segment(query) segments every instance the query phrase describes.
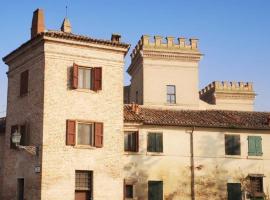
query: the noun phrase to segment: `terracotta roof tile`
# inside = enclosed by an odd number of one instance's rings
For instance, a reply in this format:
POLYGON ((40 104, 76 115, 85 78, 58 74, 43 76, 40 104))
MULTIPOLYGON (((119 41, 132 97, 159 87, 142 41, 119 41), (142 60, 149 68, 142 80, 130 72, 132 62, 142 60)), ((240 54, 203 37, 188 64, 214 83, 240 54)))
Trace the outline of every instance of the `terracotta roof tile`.
POLYGON ((257 129, 270 130, 270 112, 254 112, 236 111, 214 110, 169 110, 148 108, 143 106, 139 106, 139 113, 132 112, 131 105, 124 105, 124 122, 135 122, 142 123, 146 125, 152 125, 175 126, 184 126, 191 127, 189 126, 212 128, 228 128, 251 129, 257 129))

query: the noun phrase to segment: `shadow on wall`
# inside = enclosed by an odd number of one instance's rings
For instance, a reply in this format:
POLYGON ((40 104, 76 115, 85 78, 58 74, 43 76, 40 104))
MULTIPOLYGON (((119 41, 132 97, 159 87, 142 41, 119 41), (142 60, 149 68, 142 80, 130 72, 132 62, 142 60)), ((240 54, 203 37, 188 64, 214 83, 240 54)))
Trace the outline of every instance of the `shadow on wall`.
MULTIPOLYGON (((203 137, 200 148, 202 151, 200 155, 202 155, 197 157, 199 161, 197 161, 195 156, 195 193, 196 197, 201 200, 216 199, 223 200, 227 200, 227 183, 232 179, 236 183, 241 183, 242 190, 244 199, 245 193, 252 193, 254 192, 247 178, 249 169, 256 169, 257 162, 254 162, 247 165, 244 160, 239 160, 239 164, 235 165, 235 159, 225 158, 225 147, 223 142, 224 140, 224 135, 222 132, 218 137, 210 136, 203 137), (220 148, 224 149, 224 154, 218 153, 220 148), (243 165, 240 164, 243 163, 243 165)), ((266 195, 266 200, 270 199, 269 198, 269 185, 265 191, 266 195)))

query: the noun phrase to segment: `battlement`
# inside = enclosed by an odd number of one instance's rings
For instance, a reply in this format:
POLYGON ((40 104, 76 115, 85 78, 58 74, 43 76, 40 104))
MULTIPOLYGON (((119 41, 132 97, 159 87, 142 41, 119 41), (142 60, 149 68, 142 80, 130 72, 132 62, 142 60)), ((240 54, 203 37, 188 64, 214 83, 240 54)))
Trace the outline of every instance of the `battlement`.
POLYGON ((177 42, 175 41, 175 37, 169 36, 168 35, 165 39, 164 37, 155 35, 157 36, 152 37, 148 35, 143 35, 135 47, 130 55, 132 59, 134 58, 137 53, 138 52, 143 48, 165 49, 176 50, 192 50, 198 52, 198 39, 193 38, 189 39, 189 42, 187 42, 186 38, 182 37, 177 38, 177 42))
POLYGON ((202 96, 207 93, 215 91, 238 92, 247 92, 254 93, 253 87, 253 83, 249 82, 238 82, 220 81, 214 81, 199 92, 200 96, 202 96))

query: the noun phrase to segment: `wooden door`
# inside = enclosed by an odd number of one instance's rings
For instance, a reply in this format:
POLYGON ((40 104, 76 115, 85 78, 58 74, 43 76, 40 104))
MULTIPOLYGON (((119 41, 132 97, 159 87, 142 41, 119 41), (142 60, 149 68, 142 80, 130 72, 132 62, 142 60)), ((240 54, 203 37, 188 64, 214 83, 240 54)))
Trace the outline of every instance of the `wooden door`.
POLYGON ((91 200, 90 197, 89 192, 87 191, 76 191, 75 194, 75 200, 91 200))

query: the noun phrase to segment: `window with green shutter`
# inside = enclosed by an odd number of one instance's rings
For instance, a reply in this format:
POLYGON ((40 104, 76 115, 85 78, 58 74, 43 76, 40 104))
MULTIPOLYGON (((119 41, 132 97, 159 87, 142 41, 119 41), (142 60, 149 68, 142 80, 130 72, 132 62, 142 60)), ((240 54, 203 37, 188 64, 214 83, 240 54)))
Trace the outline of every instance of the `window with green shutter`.
POLYGON ((148 133, 147 146, 147 151, 150 152, 163 152, 163 134, 161 133, 148 133))
POLYGON ((148 200, 163 200, 163 181, 149 181, 148 184, 148 200))
POLYGON ((262 140, 261 136, 248 136, 248 155, 251 156, 261 156, 263 155, 262 150, 262 140))

